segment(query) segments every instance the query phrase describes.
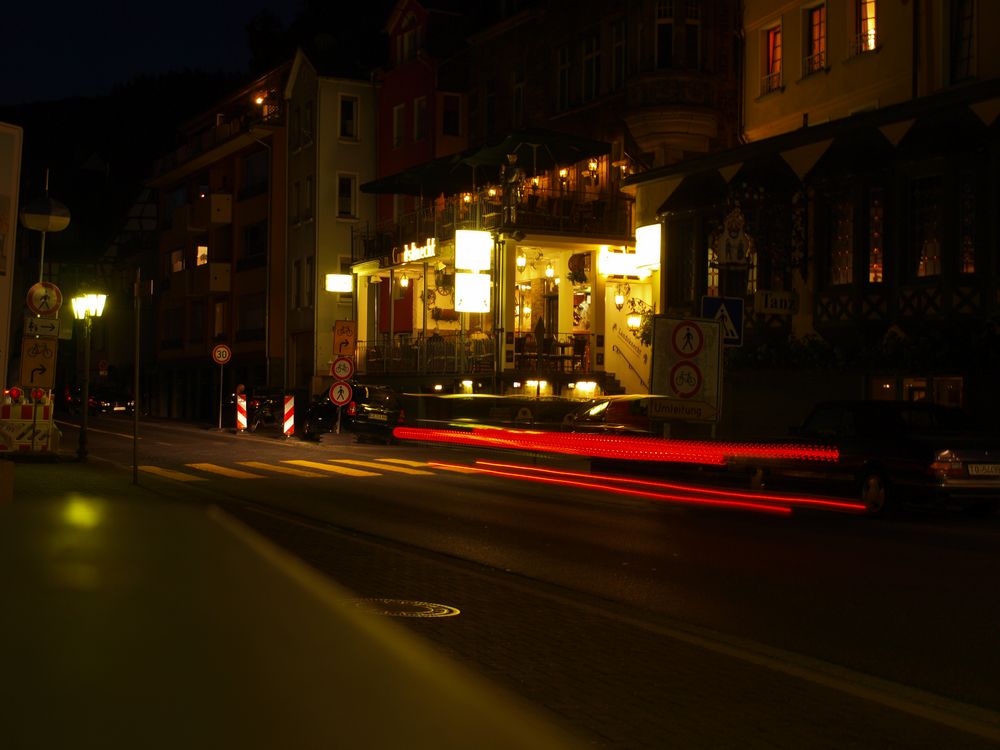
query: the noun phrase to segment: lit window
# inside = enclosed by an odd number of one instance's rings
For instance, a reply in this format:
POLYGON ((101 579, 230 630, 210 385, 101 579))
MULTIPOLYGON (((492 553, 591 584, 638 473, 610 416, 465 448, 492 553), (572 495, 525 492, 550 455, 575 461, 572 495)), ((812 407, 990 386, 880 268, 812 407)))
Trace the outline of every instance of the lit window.
POLYGON ((763 36, 764 45, 763 66, 763 71, 760 94, 763 95, 780 89, 782 84, 782 59, 781 26, 779 25, 767 30, 763 36))
POLYGON ((877 45, 876 0, 855 0, 855 54, 874 51, 877 45))
POLYGON ((197 245, 196 264, 198 266, 202 266, 208 264, 208 247, 205 245, 197 245))
POLYGON ((179 249, 171 252, 171 270, 175 273, 183 271, 185 269, 184 256, 184 249, 179 249))
POLYGON ((823 70, 826 66, 826 5, 822 5, 806 10, 806 53, 804 63, 804 74, 808 75, 823 70))
POLYGON ((874 188, 870 191, 869 200, 869 246, 868 279, 870 283, 880 283, 884 281, 883 228, 884 206, 883 188, 874 188))
POLYGON ((711 247, 707 251, 707 275, 706 296, 719 297, 719 264, 717 251, 711 247))
POLYGON ((941 228, 943 212, 943 180, 939 175, 915 180, 912 191, 912 236, 915 265, 913 269, 917 277, 935 276, 941 274, 941 228))
POLYGON ((975 174, 971 171, 966 171, 961 174, 959 190, 960 250, 960 273, 974 273, 976 269, 976 201, 975 174))

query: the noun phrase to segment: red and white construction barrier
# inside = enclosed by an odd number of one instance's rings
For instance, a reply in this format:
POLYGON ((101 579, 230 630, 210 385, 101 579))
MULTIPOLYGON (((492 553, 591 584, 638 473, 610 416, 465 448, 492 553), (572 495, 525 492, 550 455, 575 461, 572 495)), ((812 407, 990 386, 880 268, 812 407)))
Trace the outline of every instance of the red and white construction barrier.
POLYGON ((284 398, 284 410, 283 433, 286 438, 294 434, 294 396, 286 395, 284 398))
POLYGON ((1 404, 0 409, 0 452, 11 451, 23 452, 30 451, 54 451, 58 449, 59 433, 53 423, 53 410, 51 404, 1 404))
POLYGON ((246 397, 242 394, 237 394, 236 399, 236 428, 238 432, 244 432, 247 428, 247 420, 246 397))

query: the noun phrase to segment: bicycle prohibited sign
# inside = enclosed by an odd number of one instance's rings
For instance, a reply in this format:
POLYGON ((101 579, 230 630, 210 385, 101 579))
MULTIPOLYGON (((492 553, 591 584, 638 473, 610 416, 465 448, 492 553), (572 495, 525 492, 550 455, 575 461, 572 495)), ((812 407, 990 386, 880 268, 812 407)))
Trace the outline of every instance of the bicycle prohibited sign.
POLYGON ((703 379, 701 371, 696 364, 690 361, 680 361, 672 367, 670 377, 670 384, 673 394, 681 398, 690 398, 700 391, 703 379))

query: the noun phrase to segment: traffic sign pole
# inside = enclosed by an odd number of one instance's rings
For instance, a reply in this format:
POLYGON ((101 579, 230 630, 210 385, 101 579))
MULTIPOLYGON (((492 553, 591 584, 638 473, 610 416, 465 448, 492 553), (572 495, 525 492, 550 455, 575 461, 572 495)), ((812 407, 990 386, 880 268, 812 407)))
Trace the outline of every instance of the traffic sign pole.
POLYGON ((217 344, 212 351, 212 360, 220 366, 219 375, 219 394, 218 417, 218 430, 222 431, 222 416, 224 372, 224 366, 232 358, 232 352, 229 346, 225 344, 217 344))

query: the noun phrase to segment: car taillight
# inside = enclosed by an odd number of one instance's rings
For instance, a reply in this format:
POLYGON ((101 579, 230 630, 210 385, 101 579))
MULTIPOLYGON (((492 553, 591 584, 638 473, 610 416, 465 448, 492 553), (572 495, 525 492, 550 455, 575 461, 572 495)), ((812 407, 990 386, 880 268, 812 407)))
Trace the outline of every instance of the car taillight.
POLYGON ((964 464, 951 450, 945 450, 937 453, 929 468, 932 474, 942 477, 960 477, 964 476, 964 464))
POLYGON ((347 414, 350 416, 355 416, 357 409, 356 402, 352 401, 347 405, 347 414))

